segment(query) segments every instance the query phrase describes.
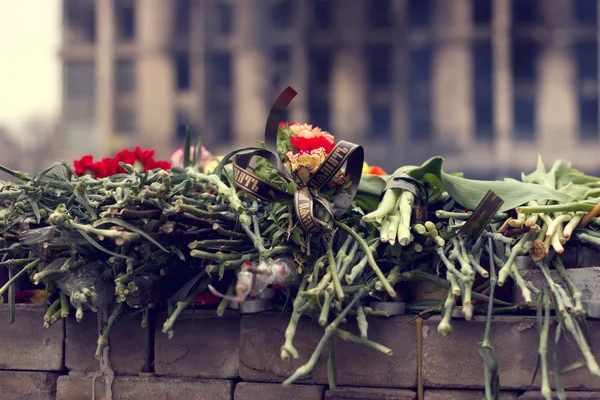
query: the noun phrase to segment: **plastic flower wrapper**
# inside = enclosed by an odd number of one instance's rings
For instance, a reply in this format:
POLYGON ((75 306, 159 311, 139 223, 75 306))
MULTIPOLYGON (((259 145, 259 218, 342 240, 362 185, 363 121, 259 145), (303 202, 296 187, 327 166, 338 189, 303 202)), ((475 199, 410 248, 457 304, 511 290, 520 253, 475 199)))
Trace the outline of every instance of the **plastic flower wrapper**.
MULTIPOLYGON (((106 308, 111 302, 113 298, 114 286, 112 280, 104 278, 104 271, 110 268, 104 263, 99 261, 95 261, 84 265, 75 271, 71 273, 65 278, 57 281, 57 286, 61 291, 69 296, 71 304, 76 310, 76 317, 79 322, 83 317, 83 311, 86 307, 94 311, 106 308)), ((64 265, 64 260, 58 259, 61 264, 64 265)), ((46 269, 50 268, 53 263, 47 266, 46 269)))

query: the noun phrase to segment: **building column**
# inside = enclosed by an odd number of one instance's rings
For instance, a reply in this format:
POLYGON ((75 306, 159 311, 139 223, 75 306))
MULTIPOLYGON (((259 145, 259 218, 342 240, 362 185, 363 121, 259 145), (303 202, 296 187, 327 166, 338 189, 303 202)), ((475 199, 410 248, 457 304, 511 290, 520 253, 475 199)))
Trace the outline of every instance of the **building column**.
POLYGON ((96 68, 95 86, 96 94, 96 116, 98 137, 94 139, 96 146, 95 153, 99 156, 107 156, 111 151, 110 144, 111 138, 114 132, 115 66, 114 60, 115 46, 115 19, 114 0, 96 0, 96 18, 97 40, 95 48, 96 68))
POLYGON ((513 126, 513 88, 511 62, 511 0, 494 0, 493 5, 492 39, 493 53, 493 91, 494 95, 493 102, 494 128, 494 144, 495 164, 502 166, 511 166, 512 153, 511 148, 511 134, 513 126))
POLYGON ((408 134, 407 118, 409 105, 408 98, 408 70, 407 66, 408 60, 408 42, 406 38, 408 34, 407 23, 407 13, 408 5, 406 0, 399 0, 394 5, 394 30, 393 53, 393 88, 392 93, 393 99, 391 104, 392 108, 392 132, 394 145, 387 148, 387 157, 400 156, 410 153, 410 146, 407 146, 408 140, 408 134))
POLYGON ((239 147, 248 146, 255 146, 259 140, 263 140, 265 127, 270 105, 268 101, 269 94, 268 76, 267 72, 268 64, 267 50, 262 43, 262 34, 265 23, 265 13, 263 1, 259 0, 246 0, 236 3, 235 9, 236 19, 236 45, 233 54, 233 134, 235 138, 235 145, 239 147))
POLYGON ((473 120, 471 48, 469 39, 472 24, 470 0, 435 0, 434 21, 437 47, 436 45, 433 61, 433 125, 436 138, 443 145, 448 145, 460 147, 468 145, 472 141, 473 120))
POLYGON ((207 65, 206 61, 206 27, 207 4, 203 1, 191 1, 191 7, 190 30, 189 42, 190 40, 190 67, 192 91, 195 97, 195 106, 192 114, 193 122, 197 128, 201 139, 208 139, 206 133, 206 75, 205 73, 207 65))
POLYGON ((157 157, 164 158, 170 154, 175 132, 175 118, 174 113, 175 91, 174 66, 173 58, 170 50, 172 42, 174 15, 173 17, 173 3, 160 0, 145 0, 136 2, 136 37, 137 41, 136 92, 137 129, 138 133, 136 138, 140 145, 156 149, 157 157))
MULTIPOLYGON (((290 121, 305 123, 312 123, 309 119, 309 72, 310 62, 309 45, 306 40, 306 38, 311 27, 311 21, 312 15, 310 7, 306 7, 303 3, 296 3, 297 7, 297 13, 294 19, 297 24, 295 27, 296 31, 294 44, 290 45, 291 51, 291 86, 299 93, 290 105, 289 111, 289 117, 290 121)), ((323 127, 324 130, 330 127, 323 127)))
POLYGON ((571 53, 570 39, 560 32, 571 27, 572 11, 572 2, 568 0, 557 0, 550 2, 540 2, 541 17, 544 25, 549 31, 547 42, 542 44, 538 65, 539 75, 537 97, 537 109, 536 113, 537 129, 536 145, 541 150, 559 150, 564 151, 565 147, 574 146, 577 140, 577 135, 571 133, 577 132, 578 116, 577 110, 578 102, 574 60, 571 53))
POLYGON ((332 123, 331 132, 338 138, 361 144, 368 137, 369 129, 368 96, 368 87, 365 57, 365 0, 346 0, 335 4, 335 29, 340 39, 340 44, 334 55, 331 74, 331 89, 332 123))

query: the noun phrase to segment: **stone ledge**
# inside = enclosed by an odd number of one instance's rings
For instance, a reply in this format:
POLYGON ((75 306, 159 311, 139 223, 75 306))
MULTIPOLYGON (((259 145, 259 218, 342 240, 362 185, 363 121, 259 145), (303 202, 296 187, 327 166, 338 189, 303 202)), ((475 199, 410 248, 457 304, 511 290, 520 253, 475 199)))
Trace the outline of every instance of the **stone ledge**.
MULTIPOLYGON (((336 337, 336 351, 337 381, 339 385, 350 386, 363 386, 409 388, 415 387, 417 378, 416 345, 416 329, 412 315, 385 319, 381 318, 369 318, 369 339, 390 347, 394 353, 391 357, 356 344, 345 342, 336 337)), ((288 378, 299 367, 309 359, 324 331, 322 327, 308 318, 302 318, 298 324, 294 345, 300 354, 300 359, 284 361, 280 359, 280 348, 284 341, 284 333, 289 321, 289 314, 266 313, 260 315, 244 316, 241 323, 240 376, 247 381, 281 382, 288 378)), ((328 353, 326 348, 311 375, 298 383, 308 383, 327 384, 326 364, 328 353)), ((358 333, 355 322, 350 321, 343 329, 358 333)))
POLYGON ((0 371, 0 391, 2 400, 55 400, 57 380, 59 376, 57 373, 35 372, 5 371, 0 371))
MULTIPOLYGON (((133 375, 148 371, 148 366, 150 346, 149 339, 149 328, 141 328, 141 315, 135 316, 124 314, 113 329, 109 338, 110 356, 111 365, 116 374, 133 375)), ((66 322, 65 345, 65 366, 69 371, 92 372, 98 369, 99 363, 95 356, 98 338, 97 325, 97 315, 87 311, 82 321, 78 323, 71 315, 66 322)))
POLYGON ((15 323, 8 325, 8 305, 0 305, 0 336, 5 344, 10 344, 11 351, 0 351, 0 369, 9 370, 63 371, 63 357, 64 323, 60 321, 48 328, 43 328, 44 306, 17 304, 15 323))
POLYGON ((359 388, 355 387, 351 388, 346 387, 342 388, 338 388, 326 391, 325 396, 325 400, 362 400, 366 399, 373 400, 416 400, 417 396, 415 391, 400 389, 365 388, 359 388))
POLYGON ((242 382, 235 385, 234 400, 279 400, 283 399, 306 400, 317 400, 323 399, 324 387, 316 385, 292 385, 288 387, 284 387, 280 384, 264 383, 258 383, 242 382))
MULTIPOLYGON (((426 389, 424 393, 425 400, 480 400, 485 398, 485 392, 481 390, 456 390, 434 389, 426 389)), ((518 396, 517 392, 500 392, 499 400, 517 400, 518 396)))
MULTIPOLYGON (((134 377, 116 377, 112 386, 113 399, 134 400, 170 400, 174 399, 197 400, 230 400, 232 395, 233 382, 225 380, 199 380, 152 377, 148 378, 134 377)), ((58 377, 56 400, 88 400, 92 398, 92 378, 86 377, 79 377, 70 375, 58 377)), ((96 400, 106 400, 104 383, 101 379, 97 379, 95 384, 96 400)))
POLYGON ((162 327, 167 317, 166 313, 162 313, 157 319, 155 338, 155 358, 154 365, 156 374, 160 375, 199 378, 217 378, 222 379, 237 378, 239 369, 240 327, 239 313, 235 312, 226 312, 223 317, 218 317, 215 310, 205 311, 183 311, 174 326, 174 338, 170 340, 166 334, 162 333, 162 327))
MULTIPOLYGON (((600 392, 587 392, 567 391, 565 393, 567 400, 596 400, 600 399, 600 392)), ((539 391, 530 391, 526 392, 517 399, 521 400, 544 400, 544 398, 539 391)), ((558 398, 554 393, 551 398, 554 400, 558 400, 558 398)))
MULTIPOLYGON (((423 322, 423 373, 425 386, 433 388, 484 388, 482 360, 478 352, 479 344, 483 338, 486 317, 474 317, 472 321, 457 319, 452 320, 453 334, 445 338, 436 331, 440 318, 437 316, 423 322)), ((521 316, 498 316, 493 318, 491 335, 492 345, 498 354, 500 369, 500 384, 503 389, 512 389, 527 390, 531 389, 531 381, 537 361, 538 339, 535 317, 521 316)), ((600 390, 600 378, 594 377, 584 368, 563 376, 563 385, 566 390, 600 390)), ((582 358, 569 334, 571 345, 563 339, 560 345, 560 363, 561 369, 582 358)), ((600 321, 588 321, 590 332, 589 338, 591 347, 596 359, 600 359, 600 336, 596 332, 600 331, 600 321)), ((550 326, 549 354, 552 355, 555 329, 550 326)), ((539 388, 539 373, 533 388, 539 388)))
MULTIPOLYGON (((586 267, 588 268, 567 269, 568 274, 575 285, 582 293, 582 300, 591 300, 600 301, 600 267, 586 267)), ((525 281, 530 281, 536 287, 543 288, 545 283, 545 279, 542 271, 534 269, 535 270, 524 270, 520 271, 522 276, 525 281)), ((536 310, 537 296, 532 293, 533 304, 529 306, 526 305, 520 290, 516 285, 513 294, 514 302, 519 308, 536 310)), ((561 285, 567 291, 568 287, 560 277, 557 271, 551 269, 551 276, 554 282, 561 285)))

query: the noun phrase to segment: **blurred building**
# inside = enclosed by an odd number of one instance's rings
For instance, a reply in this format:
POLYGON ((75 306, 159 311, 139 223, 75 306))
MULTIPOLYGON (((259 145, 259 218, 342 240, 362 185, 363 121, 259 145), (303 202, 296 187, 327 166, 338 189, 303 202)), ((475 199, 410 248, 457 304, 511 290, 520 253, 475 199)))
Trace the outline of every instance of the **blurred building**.
POLYGON ((220 151, 253 144, 261 138, 270 106, 280 91, 290 84, 300 93, 290 107, 289 120, 312 122, 342 138, 364 144, 369 161, 391 170, 399 165, 420 163, 432 155, 444 155, 449 170, 459 170, 476 177, 491 177, 533 170, 538 152, 549 162, 557 158, 571 159, 579 169, 600 173, 597 12, 597 0, 133 0, 64 0, 64 119, 67 141, 74 155, 93 149, 98 156, 135 144, 156 148, 162 157, 183 140, 186 125, 202 137, 204 144, 220 151))

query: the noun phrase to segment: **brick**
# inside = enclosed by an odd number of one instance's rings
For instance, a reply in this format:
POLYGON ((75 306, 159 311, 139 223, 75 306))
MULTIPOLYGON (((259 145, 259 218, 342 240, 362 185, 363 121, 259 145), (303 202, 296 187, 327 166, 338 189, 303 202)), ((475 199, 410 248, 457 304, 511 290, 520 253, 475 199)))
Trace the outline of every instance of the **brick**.
MULTIPOLYGON (((387 319, 369 318, 369 338, 391 348, 394 354, 387 356, 368 348, 336 339, 337 384, 351 386, 412 387, 416 386, 416 332, 410 316, 401 316, 387 319)), ((308 318, 302 318, 298 324, 294 345, 300 354, 300 359, 283 361, 280 357, 280 348, 284 341, 284 333, 289 321, 289 315, 282 315, 274 313, 266 313, 261 315, 243 316, 241 327, 240 376, 246 381, 281 382, 291 376, 296 369, 307 362, 324 332, 323 328, 308 318)), ((297 382, 327 384, 326 362, 328 357, 328 350, 324 349, 315 369, 307 378, 297 382)), ((355 322, 350 321, 343 329, 358 333, 355 322)))
POLYGON ((300 400, 317 400, 323 399, 324 387, 316 385, 291 385, 285 388, 281 384, 261 383, 256 383, 242 382, 235 385, 234 400, 256 400, 254 399, 269 400, 291 399, 300 400))
POLYGON ((54 400, 56 393, 56 383, 59 375, 55 373, 34 372, 0 371, 0 391, 2 400, 54 400))
MULTIPOLYGON (((426 389, 424 394, 425 399, 430 400, 480 400, 485 398, 485 392, 481 390, 460 390, 426 389)), ((500 394, 499 400, 517 400, 518 396, 517 392, 506 392, 502 391, 500 394)))
MULTIPOLYGON (((147 372, 150 348, 149 337, 149 328, 141 328, 141 315, 124 314, 114 327, 109 337, 110 355, 111 365, 116 374, 127 374, 134 375, 140 372, 147 372)), ((88 311, 81 322, 76 322, 75 318, 70 316, 66 322, 65 365, 70 371, 87 372, 97 371, 99 364, 95 357, 98 337, 97 315, 88 311)))
POLYGON ((0 336, 5 344, 10 344, 10 351, 0 351, 0 369, 30 370, 43 371, 63 371, 63 354, 64 326, 62 321, 58 322, 47 329, 43 327, 44 306, 17 304, 15 323, 8 325, 8 309, 7 305, 0 306, 0 336))
POLYGON ((165 313, 159 316, 156 327, 155 346, 155 372, 160 375, 201 378, 234 378, 238 376, 239 364, 240 330, 239 326, 240 321, 238 312, 227 312, 221 317, 216 316, 215 311, 189 311, 182 312, 174 326, 174 336, 172 340, 161 331, 166 317, 165 313))
MULTIPOLYGON (((596 400, 600 399, 600 392, 586 392, 566 391, 565 394, 567 399, 572 400, 596 400)), ((544 398, 539 391, 530 391, 526 392, 517 399, 521 400, 544 400, 544 398)), ((559 400, 555 393, 551 396, 553 400, 559 400)))
MULTIPOLYGON (((413 316, 399 316, 390 318, 368 318, 368 339, 387 346, 393 351, 393 355, 388 356, 364 346, 343 341, 338 338, 335 343, 336 351, 337 381, 338 385, 347 386, 366 386, 400 388, 414 388, 417 384, 417 359, 416 328, 413 316)), ((357 325, 353 319, 341 329, 349 331, 360 337, 357 325)))
MULTIPOLYGON (((269 313, 243 316, 241 320, 240 345, 240 377, 247 381, 272 382, 282 382, 294 373, 296 369, 307 362, 323 333, 323 329, 316 323, 307 318, 301 318, 298 324, 294 344, 301 357, 297 360, 291 359, 284 361, 280 358, 280 349, 284 342, 284 334, 289 322, 289 314, 269 313)), ((314 383, 327 384, 326 364, 327 358, 327 349, 324 349, 321 357, 312 373, 306 378, 298 381, 298 383, 314 383)))
POLYGON ((351 399, 362 400, 366 399, 373 400, 416 400, 417 396, 415 391, 408 390, 392 389, 368 388, 349 388, 338 388, 331 390, 327 390, 325 394, 325 400, 344 400, 351 399))
MULTIPOLYGON (((198 400, 230 400, 232 395, 233 382, 225 380, 206 380, 176 379, 152 377, 147 378, 135 377, 116 377, 112 386, 112 399, 127 400, 168 400, 175 399, 198 400)), ((70 376, 62 376, 58 379, 56 400, 88 400, 92 398, 92 378, 68 375, 70 376)), ((95 382, 96 400, 107 400, 103 379, 99 378, 95 382)))
MULTIPOLYGON (((456 319, 452 321, 453 333, 447 337, 441 336, 436 329, 440 320, 437 316, 423 322, 423 374, 426 387, 441 388, 484 388, 482 360, 478 352, 479 344, 483 338, 486 317, 475 317, 470 321, 456 319)), ((500 381, 502 389, 529 389, 537 360, 539 344, 535 317, 519 316, 498 316, 493 319, 491 333, 492 345, 498 355, 500 370, 500 381)), ((587 369, 579 369, 563 376, 563 386, 569 390, 600 390, 600 378, 591 376, 587 369)), ((582 359, 580 352, 575 346, 573 338, 569 336, 570 344, 562 339, 559 350, 559 361, 561 369, 574 362, 582 359)), ((588 321, 590 332, 589 343, 596 358, 600 360, 600 335, 594 333, 600 330, 600 321, 588 321)), ((551 366, 555 329, 554 322, 550 328, 549 349, 549 365, 551 366)), ((533 388, 539 388, 539 373, 533 388)))
MULTIPOLYGON (((574 284, 582 293, 582 300, 591 300, 600 301, 600 267, 588 267, 586 268, 568 269, 567 271, 574 284)), ((537 288, 543 288, 545 283, 545 279, 541 270, 522 270, 521 274, 526 281, 530 281, 537 288)), ((537 296, 532 293, 532 298, 533 302, 532 306, 527 307, 520 291, 515 285, 514 296, 514 302, 521 308, 527 308, 536 309, 536 304, 537 296)), ((567 290, 567 286, 555 270, 551 270, 551 278, 557 283, 562 285, 567 290)))

